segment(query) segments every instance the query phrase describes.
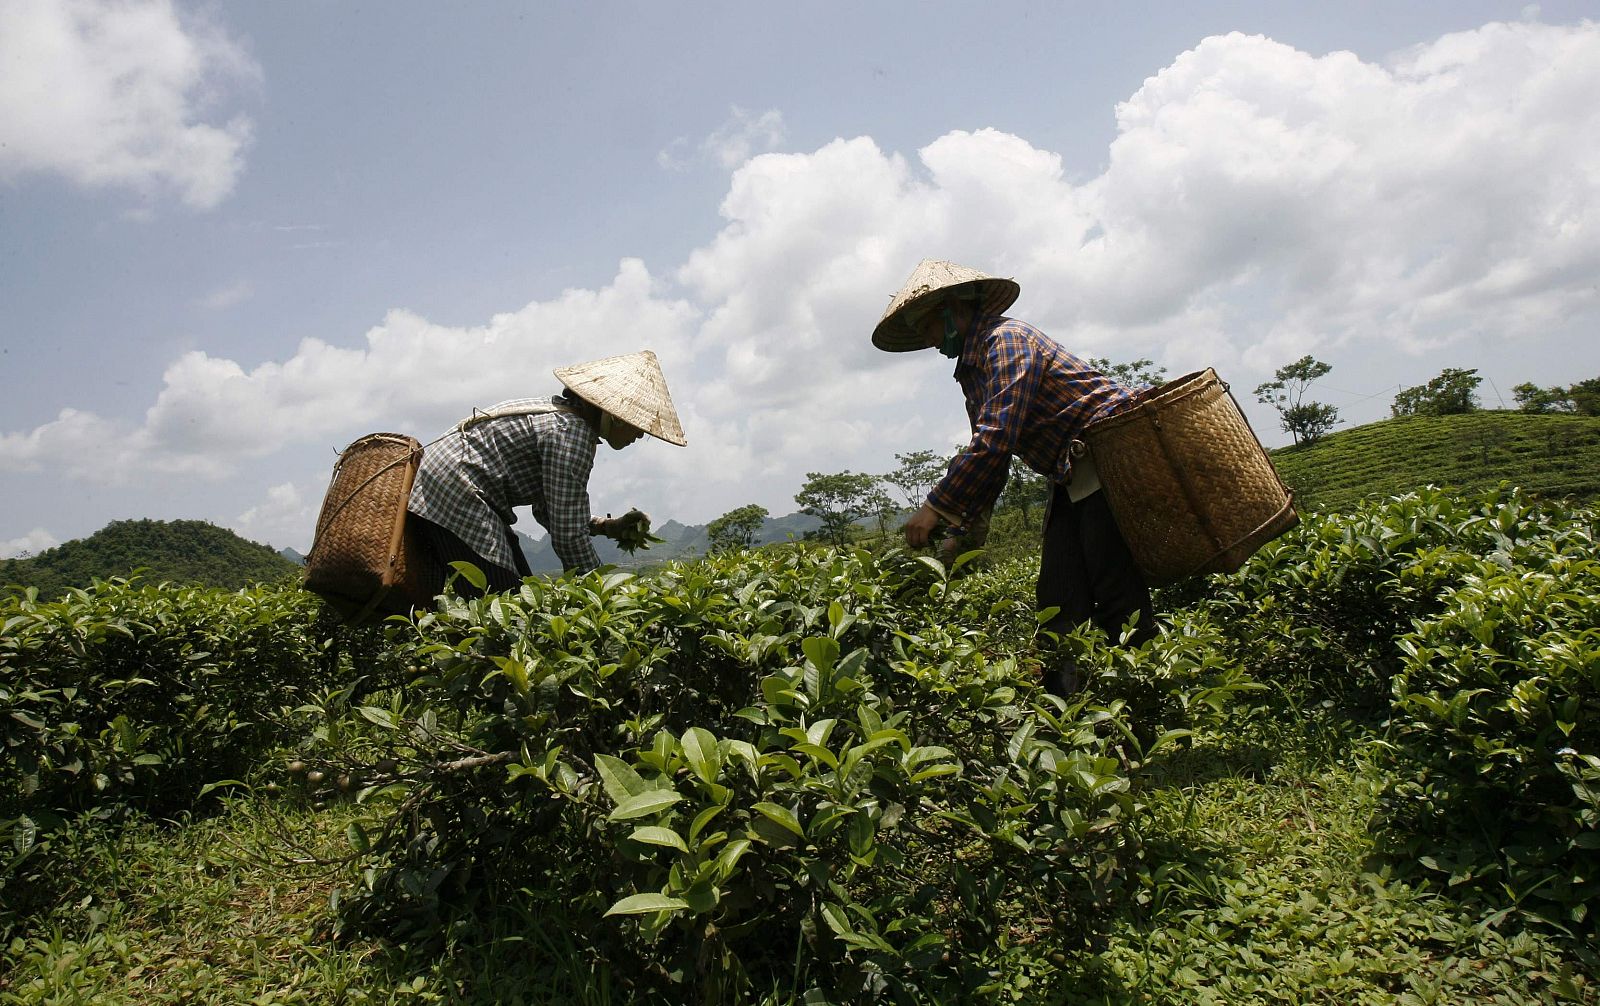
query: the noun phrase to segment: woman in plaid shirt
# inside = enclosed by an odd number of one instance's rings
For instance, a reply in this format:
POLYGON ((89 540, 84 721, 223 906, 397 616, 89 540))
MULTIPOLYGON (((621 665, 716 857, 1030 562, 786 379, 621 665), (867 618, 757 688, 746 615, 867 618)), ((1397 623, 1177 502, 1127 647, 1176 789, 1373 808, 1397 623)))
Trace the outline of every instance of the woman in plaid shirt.
MULTIPOLYGON (((1046 627, 1061 632, 1088 620, 1117 640, 1129 619, 1138 615, 1132 641, 1140 643, 1154 634, 1154 614, 1148 589, 1115 522, 1088 457, 1074 455, 1074 445, 1086 425, 1134 406, 1137 391, 1101 373, 1035 328, 1002 315, 1021 292, 1018 284, 948 262, 924 260, 894 299, 872 335, 874 345, 890 353, 935 348, 956 362, 954 376, 963 391, 973 438, 905 527, 908 545, 923 547, 940 521, 964 528, 993 506, 1005 484, 1013 454, 1054 486, 1046 515, 1036 596, 1039 607, 1060 609, 1046 627)), ((1058 695, 1076 691, 1080 681, 1069 659, 1047 672, 1045 686, 1058 695)))
POLYGON ((469 561, 485 572, 491 590, 513 590, 530 571, 513 530, 516 506, 528 506, 537 521, 549 531, 553 548, 567 571, 586 572, 601 565, 590 537, 596 530, 587 488, 598 442, 603 439, 617 451, 648 434, 682 447, 686 441, 655 355, 649 350, 555 370, 566 391, 551 398, 511 399, 470 417, 425 449, 408 505, 410 525, 424 546, 423 581, 433 595, 442 590, 452 561, 469 561))

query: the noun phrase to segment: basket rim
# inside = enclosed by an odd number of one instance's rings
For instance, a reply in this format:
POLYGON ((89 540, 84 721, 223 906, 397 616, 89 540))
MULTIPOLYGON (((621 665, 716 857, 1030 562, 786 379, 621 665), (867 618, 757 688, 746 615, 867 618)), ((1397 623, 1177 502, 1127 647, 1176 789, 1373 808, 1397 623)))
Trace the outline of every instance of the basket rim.
POLYGON ((1196 394, 1201 393, 1214 384, 1228 392, 1228 386, 1211 366, 1145 390, 1130 407, 1093 423, 1086 427, 1081 438, 1086 440, 1098 433, 1137 420, 1150 412, 1158 412, 1171 407, 1196 394))

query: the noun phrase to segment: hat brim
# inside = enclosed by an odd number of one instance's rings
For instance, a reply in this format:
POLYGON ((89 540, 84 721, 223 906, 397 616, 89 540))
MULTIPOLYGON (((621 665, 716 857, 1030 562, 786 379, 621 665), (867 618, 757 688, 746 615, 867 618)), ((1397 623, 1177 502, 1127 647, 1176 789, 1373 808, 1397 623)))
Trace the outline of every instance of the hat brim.
POLYGON ((931 348, 926 336, 908 322, 942 295, 969 284, 978 288, 980 293, 980 312, 986 315, 1000 314, 1012 305, 1020 295, 1020 285, 1011 279, 991 277, 934 289, 910 298, 896 310, 882 319, 872 333, 871 341, 875 347, 888 352, 905 352, 931 348))

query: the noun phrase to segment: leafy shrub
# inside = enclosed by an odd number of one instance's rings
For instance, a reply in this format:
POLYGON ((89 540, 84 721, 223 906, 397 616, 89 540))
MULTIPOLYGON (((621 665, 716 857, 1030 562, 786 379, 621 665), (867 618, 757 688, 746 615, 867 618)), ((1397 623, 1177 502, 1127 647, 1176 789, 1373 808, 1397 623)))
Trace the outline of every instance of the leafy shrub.
MULTIPOLYGON (((86 812, 109 818, 129 808, 160 816, 189 808, 211 783, 249 776, 270 749, 290 739, 277 712, 330 674, 333 651, 323 646, 314 600, 297 589, 257 588, 238 591, 146 585, 118 578, 70 591, 58 601, 41 602, 34 591, 15 593, 0 603, 0 832, 8 858, 0 867, 0 884, 22 872, 41 839, 71 815, 86 812)), ((7 898, 15 906, 19 892, 12 887, 7 898)))
POLYGON ((1451 557, 1490 555, 1516 541, 1535 542, 1572 532, 1565 512, 1506 487, 1469 499, 1427 486, 1404 496, 1365 503, 1349 514, 1312 513, 1297 529, 1263 547, 1237 574, 1193 580, 1160 593, 1160 604, 1184 607, 1223 628, 1230 642, 1230 654, 1256 676, 1331 697, 1350 707, 1378 713, 1388 708, 1392 679, 1404 659, 1396 641, 1419 619, 1429 618, 1446 608, 1448 588, 1463 576, 1451 557))
MULTIPOLYGON (((1385 792, 1388 823, 1398 842, 1460 893, 1507 904, 1510 909, 1594 936, 1600 929, 1588 906, 1600 892, 1600 553, 1593 542, 1594 518, 1590 513, 1586 532, 1514 542, 1487 557, 1454 557, 1460 582, 1448 589, 1441 614, 1423 621, 1399 642, 1407 663, 1394 683, 1393 757, 1398 776, 1385 792)), ((1585 523, 1575 519, 1568 526, 1576 533, 1585 523)))
POLYGON ((1192 617, 1226 627, 1228 649, 1256 675, 1298 691, 1336 697, 1347 708, 1388 716, 1391 735, 1389 767, 1398 779, 1385 793, 1385 822, 1395 848, 1498 911, 1515 910, 1566 926, 1594 926, 1586 902, 1600 892, 1600 796, 1600 737, 1594 724, 1600 704, 1600 569, 1595 511, 1536 499, 1506 487, 1471 500, 1430 489, 1365 505, 1350 515, 1313 514, 1295 533, 1269 544, 1236 575, 1183 585, 1192 617))
MULTIPOLYGON (((370 865, 344 901, 349 924, 417 936, 506 898, 534 897, 562 907, 570 925, 642 994, 717 1002, 774 980, 841 998, 962 999, 991 980, 981 961, 1007 944, 1009 918, 1029 919, 1067 947, 1081 944, 1122 886, 1134 847, 1124 826, 1133 813, 1125 704, 1044 700, 985 632, 948 618, 970 580, 951 584, 940 565, 894 552, 779 550, 672 567, 644 580, 617 573, 526 584, 514 594, 449 604, 415 620, 419 673, 404 696, 360 713, 392 734, 389 772, 361 766, 374 817, 351 838, 370 865)), ((316 764, 337 765, 338 750, 310 751, 316 764)))
MULTIPOLYGON (((1224 649, 1257 676, 1305 696, 1329 698, 1370 718, 1386 714, 1390 729, 1389 768, 1397 780, 1385 792, 1385 824, 1393 847, 1499 915, 1512 911, 1589 933, 1595 924, 1586 903, 1600 892, 1600 738, 1594 725, 1600 703, 1600 555, 1595 549, 1596 512, 1502 488, 1472 500, 1431 489, 1363 505, 1350 515, 1312 514, 1297 531, 1264 547, 1238 574, 1179 585, 1162 593, 1161 603, 1183 607, 1178 624, 1199 619, 1224 628, 1224 649)), ((1146 688, 1155 681, 1147 665, 1136 678, 1146 688)), ((1148 695, 1138 709, 1161 709, 1148 695)))

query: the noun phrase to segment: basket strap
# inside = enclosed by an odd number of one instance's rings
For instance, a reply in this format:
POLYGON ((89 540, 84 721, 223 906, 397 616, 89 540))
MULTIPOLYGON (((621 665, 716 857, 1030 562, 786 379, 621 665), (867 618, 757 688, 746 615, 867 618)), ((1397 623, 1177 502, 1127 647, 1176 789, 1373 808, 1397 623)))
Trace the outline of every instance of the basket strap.
MULTIPOLYGON (((1293 493, 1289 492, 1287 501, 1278 511, 1247 534, 1243 540, 1252 538, 1283 518, 1285 514, 1294 512, 1293 493)), ((1196 565, 1191 572, 1197 571, 1205 568, 1235 545, 1220 547, 1204 560, 1196 565)))
POLYGON ((557 412, 572 413, 572 409, 553 400, 546 403, 491 411, 482 411, 474 409, 473 415, 463 420, 439 438, 455 433, 463 432, 473 426, 495 419, 523 415, 539 415, 557 412))

